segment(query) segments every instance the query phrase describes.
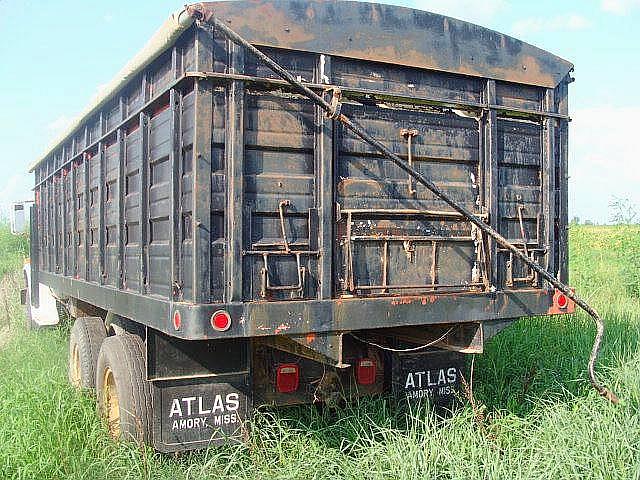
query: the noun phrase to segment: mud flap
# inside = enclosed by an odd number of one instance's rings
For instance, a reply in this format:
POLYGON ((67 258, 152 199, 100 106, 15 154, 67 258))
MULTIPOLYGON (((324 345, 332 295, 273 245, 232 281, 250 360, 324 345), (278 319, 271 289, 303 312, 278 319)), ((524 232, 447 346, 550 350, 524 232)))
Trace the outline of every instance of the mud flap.
POLYGON ((172 452, 196 449, 231 442, 241 442, 246 440, 252 409, 251 382, 248 374, 240 374, 196 379, 166 380, 153 382, 154 420, 153 431, 155 448, 162 452, 172 452))
POLYGON ((465 371, 465 355, 461 353, 441 350, 414 353, 396 353, 392 354, 391 382, 393 395, 400 400, 407 401, 412 404, 426 401, 437 407, 451 408, 460 397, 462 384, 462 376, 465 371))

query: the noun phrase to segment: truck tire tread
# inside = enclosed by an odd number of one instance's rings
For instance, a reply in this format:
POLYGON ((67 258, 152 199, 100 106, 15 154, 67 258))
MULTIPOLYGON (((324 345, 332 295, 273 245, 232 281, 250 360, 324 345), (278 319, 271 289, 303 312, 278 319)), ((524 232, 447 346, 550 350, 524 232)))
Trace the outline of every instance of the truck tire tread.
POLYGON ((152 396, 150 383, 146 380, 145 348, 142 339, 136 335, 130 334, 124 334, 108 337, 103 343, 97 363, 96 390, 98 394, 98 409, 101 415, 105 416, 104 394, 104 374, 107 367, 111 369, 115 380, 120 412, 120 439, 133 441, 139 444, 151 443, 152 396))
POLYGON ((72 367, 74 346, 77 345, 80 365, 80 389, 93 393, 96 383, 96 369, 98 357, 101 346, 107 335, 102 318, 98 317, 78 317, 74 323, 71 330, 69 352, 69 380, 73 384, 72 371, 72 367))

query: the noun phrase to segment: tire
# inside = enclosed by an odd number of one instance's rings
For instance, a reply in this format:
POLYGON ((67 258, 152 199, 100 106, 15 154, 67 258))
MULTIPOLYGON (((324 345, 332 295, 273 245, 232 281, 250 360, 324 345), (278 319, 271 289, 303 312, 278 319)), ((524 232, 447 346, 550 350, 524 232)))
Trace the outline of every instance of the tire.
POLYGON ((145 348, 142 339, 136 335, 124 334, 109 337, 103 342, 98 359, 96 385, 98 409, 101 416, 106 422, 109 433, 115 440, 133 441, 140 445, 151 443, 152 402, 151 384, 146 378, 145 348))
POLYGON ((70 382, 76 389, 93 392, 96 384, 96 369, 98 357, 101 345, 107 336, 103 320, 99 317, 78 317, 74 323, 71 331, 69 343, 69 366, 68 373, 70 382))

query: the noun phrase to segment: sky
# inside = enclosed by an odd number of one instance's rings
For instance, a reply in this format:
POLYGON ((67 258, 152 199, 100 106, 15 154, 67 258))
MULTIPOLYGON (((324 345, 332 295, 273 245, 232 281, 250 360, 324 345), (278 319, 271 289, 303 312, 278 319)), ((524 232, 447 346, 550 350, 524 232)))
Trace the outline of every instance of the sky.
MULTIPOLYGON (((570 216, 605 224, 611 219, 610 201, 621 197, 640 207, 640 80, 640 0, 544 0, 528 1, 490 0, 385 0, 384 2, 436 12, 478 24, 513 36, 549 51, 575 64, 575 82, 570 85, 570 171, 569 190, 570 216)), ((42 155, 50 144, 85 107, 96 94, 144 44, 170 13, 180 8, 184 2, 166 0, 140 1, 114 0, 99 2, 72 0, 0 0, 0 90, 2 97, 0 112, 0 212, 5 211, 10 202, 30 198, 33 179, 27 172, 28 166, 42 155)))

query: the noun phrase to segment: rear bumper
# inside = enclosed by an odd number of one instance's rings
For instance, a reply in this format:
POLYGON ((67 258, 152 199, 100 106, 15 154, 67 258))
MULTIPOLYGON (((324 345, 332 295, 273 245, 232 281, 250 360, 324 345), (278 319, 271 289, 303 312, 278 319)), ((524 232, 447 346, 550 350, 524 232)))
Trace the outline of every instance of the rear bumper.
POLYGON ((312 333, 358 330, 413 325, 424 325, 504 319, 571 312, 571 308, 561 312, 554 307, 554 290, 534 289, 485 293, 437 293, 422 295, 364 298, 349 298, 307 301, 255 302, 220 304, 199 304, 172 302, 156 297, 116 289, 41 271, 41 280, 60 295, 73 297, 134 320, 172 336, 188 340, 194 340, 282 335, 301 335, 312 333), (211 315, 220 310, 228 311, 232 319, 231 327, 225 332, 216 331, 210 323, 211 315), (176 311, 180 312, 181 324, 179 329, 174 328, 173 316, 176 311))

